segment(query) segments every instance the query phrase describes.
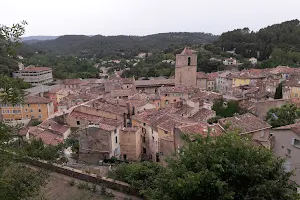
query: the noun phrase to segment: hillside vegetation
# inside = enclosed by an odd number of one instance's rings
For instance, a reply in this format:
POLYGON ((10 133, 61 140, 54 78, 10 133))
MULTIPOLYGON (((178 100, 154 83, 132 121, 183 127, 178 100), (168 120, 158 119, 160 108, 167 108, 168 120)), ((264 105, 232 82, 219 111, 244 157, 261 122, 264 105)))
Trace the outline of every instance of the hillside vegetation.
POLYGON ((157 52, 165 50, 171 45, 180 46, 210 43, 214 42, 218 37, 211 34, 203 33, 162 33, 140 37, 142 36, 106 36, 98 35, 94 36, 74 35, 69 35, 58 37, 57 39, 38 42, 37 43, 24 45, 20 52, 22 55, 31 55, 36 52, 40 52, 55 55, 73 55, 87 57, 85 58, 96 57, 101 58, 113 56, 127 58, 131 58, 142 52, 157 52))
POLYGON ((277 24, 270 26, 261 29, 257 32, 250 31, 249 28, 238 29, 224 33, 220 37, 214 44, 220 48, 225 51, 230 51, 235 50, 235 53, 247 58, 253 57, 257 57, 260 61, 264 61, 260 67, 273 67, 279 65, 288 65, 296 67, 299 67, 300 57, 300 28, 299 23, 300 21, 296 19, 296 20, 287 21, 280 24, 277 24))

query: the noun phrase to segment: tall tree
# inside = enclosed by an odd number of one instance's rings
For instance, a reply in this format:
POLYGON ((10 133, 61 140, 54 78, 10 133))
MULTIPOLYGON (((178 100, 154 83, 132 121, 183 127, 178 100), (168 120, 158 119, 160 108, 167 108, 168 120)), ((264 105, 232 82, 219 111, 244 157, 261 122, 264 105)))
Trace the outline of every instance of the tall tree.
MULTIPOLYGON (((10 200, 27 199, 37 193, 39 189, 45 182, 47 174, 42 171, 34 171, 18 161, 19 157, 15 155, 10 154, 2 150, 8 147, 10 141, 13 137, 13 130, 8 126, 0 122, 0 161, 0 199, 10 200)), ((0 71, 2 60, 9 59, 16 55, 16 49, 20 42, 20 36, 25 32, 24 26, 27 22, 23 22, 19 24, 15 24, 11 27, 4 26, 0 26, 0 71)), ((23 90, 26 86, 19 80, 11 78, 7 76, 1 75, 0 78, 0 103, 6 103, 13 104, 22 103, 24 95, 23 90)))
MULTIPOLYGON (((169 159, 167 168, 156 170, 157 176, 144 166, 143 167, 130 165, 121 166, 123 174, 120 173, 118 178, 129 183, 139 183, 141 192, 149 199, 158 200, 188 200, 192 199, 225 200, 243 200, 258 199, 272 200, 274 199, 295 200, 299 197, 296 193, 297 184, 289 180, 292 173, 286 172, 283 166, 284 160, 275 157, 271 151, 262 147, 255 146, 248 140, 232 133, 229 133, 222 136, 215 137, 209 136, 205 138, 196 138, 195 142, 190 142, 180 150, 178 157, 169 159), (142 176, 140 169, 151 174, 150 185, 148 181, 149 177, 142 176), (129 170, 123 170, 127 167, 129 170)), ((144 165, 142 164, 133 164, 135 165, 144 165)), ((154 169, 152 165, 150 169, 154 169)))
POLYGON ((279 108, 274 108, 270 109, 267 113, 267 117, 266 118, 269 124, 275 127, 283 126, 295 123, 298 118, 299 120, 300 116, 300 110, 296 105, 292 104, 283 105, 283 106, 279 108))
POLYGON ((276 89, 275 96, 274 94, 274 99, 282 99, 283 98, 282 87, 282 83, 280 83, 276 89))

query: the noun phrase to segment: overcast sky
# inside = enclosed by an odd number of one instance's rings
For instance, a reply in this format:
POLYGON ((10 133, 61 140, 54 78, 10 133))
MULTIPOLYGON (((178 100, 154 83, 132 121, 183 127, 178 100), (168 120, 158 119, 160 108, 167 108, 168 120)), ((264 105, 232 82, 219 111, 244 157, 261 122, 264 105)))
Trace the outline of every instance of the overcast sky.
POLYGON ((0 16, 0 23, 7 25, 18 22, 25 19, 29 24, 26 28, 26 36, 33 35, 53 35, 78 34, 93 35, 97 34, 106 35, 145 35, 164 32, 206 32, 217 34, 237 28, 249 27, 252 30, 257 30, 268 25, 294 19, 300 19, 300 0, 193 0, 0 0, 1 9, 0 16))

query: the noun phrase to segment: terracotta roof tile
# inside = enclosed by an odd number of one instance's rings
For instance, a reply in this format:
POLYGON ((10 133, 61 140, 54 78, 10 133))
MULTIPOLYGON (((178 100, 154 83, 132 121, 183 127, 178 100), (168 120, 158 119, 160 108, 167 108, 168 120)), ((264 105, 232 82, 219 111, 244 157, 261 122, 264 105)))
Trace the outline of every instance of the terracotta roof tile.
POLYGON ((183 55, 192 55, 196 52, 192 50, 187 47, 185 47, 183 51, 180 53, 183 55))
POLYGON ((24 102, 27 104, 45 104, 53 102, 49 99, 43 97, 35 96, 26 96, 24 102))
POLYGON ((245 114, 236 116, 222 119, 219 120, 219 124, 223 127, 227 124, 229 125, 229 129, 230 131, 238 129, 240 132, 240 134, 255 132, 255 131, 265 129, 271 128, 271 126, 266 122, 260 119, 252 114, 248 113, 245 114))
POLYGON ((45 129, 47 129, 52 130, 56 132, 61 135, 62 135, 70 128, 66 125, 60 124, 50 119, 46 120, 37 126, 45 129))
POLYGON ((175 85, 175 79, 154 79, 152 80, 136 80, 135 83, 136 87, 140 87, 153 86, 160 86, 164 85, 166 86, 175 85))

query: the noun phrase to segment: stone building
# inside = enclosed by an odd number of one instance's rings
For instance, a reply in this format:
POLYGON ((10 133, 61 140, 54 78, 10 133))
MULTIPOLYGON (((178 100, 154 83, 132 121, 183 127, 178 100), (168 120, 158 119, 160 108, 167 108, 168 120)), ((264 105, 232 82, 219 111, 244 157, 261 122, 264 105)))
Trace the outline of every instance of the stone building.
POLYGON ((116 157, 118 158, 120 154, 119 137, 119 129, 115 129, 111 126, 96 125, 92 125, 82 129, 78 129, 79 139, 79 160, 89 163, 94 164, 98 164, 102 160, 106 158, 116 157))
POLYGON ((176 55, 175 75, 175 85, 196 86, 197 82, 197 56, 193 51, 186 47, 181 53, 176 55))

